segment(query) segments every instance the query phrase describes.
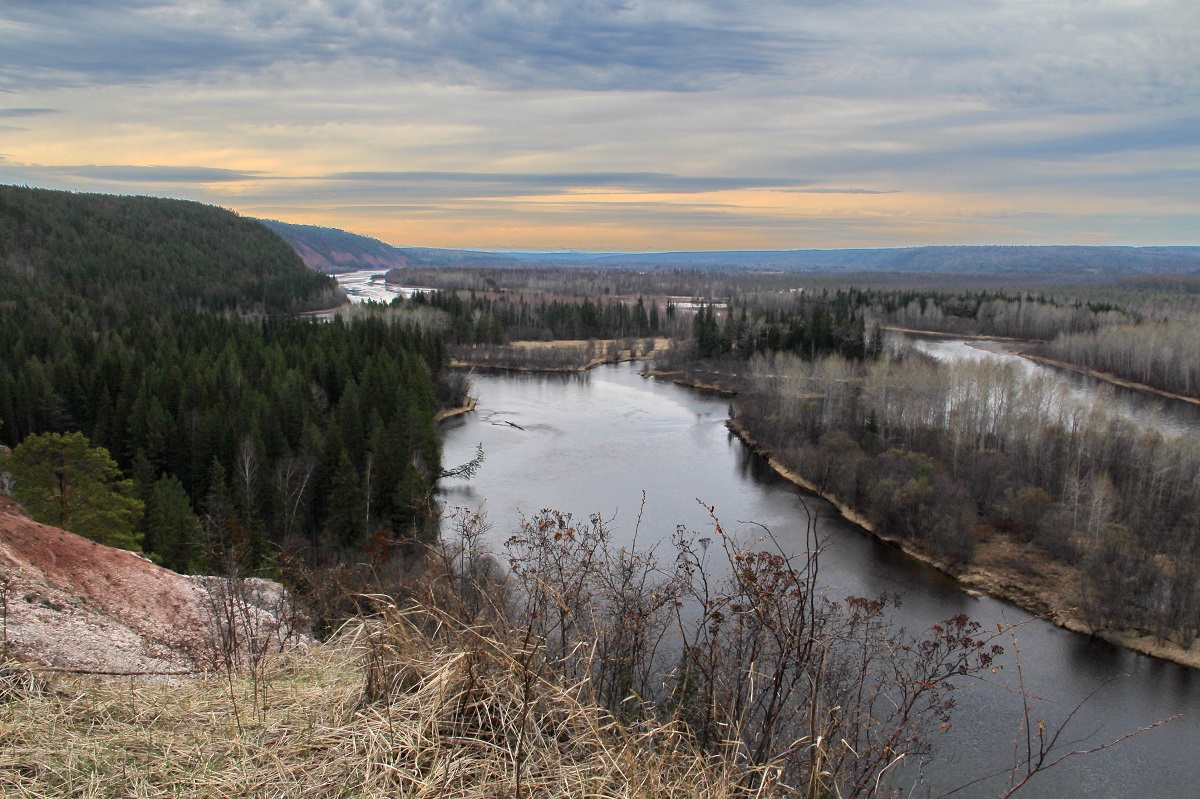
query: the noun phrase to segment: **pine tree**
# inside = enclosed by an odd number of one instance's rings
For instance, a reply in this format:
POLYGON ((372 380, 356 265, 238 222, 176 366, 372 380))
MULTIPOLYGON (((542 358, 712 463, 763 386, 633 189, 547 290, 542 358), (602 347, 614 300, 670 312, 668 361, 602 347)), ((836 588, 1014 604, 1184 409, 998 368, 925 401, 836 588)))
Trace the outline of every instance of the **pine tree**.
POLYGON ((147 503, 144 523, 145 535, 144 545, 147 551, 157 555, 161 564, 170 569, 181 572, 190 571, 195 567, 199 543, 199 523, 192 509, 190 500, 181 482, 173 475, 163 475, 154 484, 147 503))
POLYGON ((140 548, 137 527, 145 506, 133 496, 132 482, 122 478, 119 468, 106 449, 92 446, 81 432, 65 434, 51 433, 29 436, 6 457, 6 467, 13 475, 15 497, 23 503, 35 520, 60 527, 107 545, 136 550, 140 548))

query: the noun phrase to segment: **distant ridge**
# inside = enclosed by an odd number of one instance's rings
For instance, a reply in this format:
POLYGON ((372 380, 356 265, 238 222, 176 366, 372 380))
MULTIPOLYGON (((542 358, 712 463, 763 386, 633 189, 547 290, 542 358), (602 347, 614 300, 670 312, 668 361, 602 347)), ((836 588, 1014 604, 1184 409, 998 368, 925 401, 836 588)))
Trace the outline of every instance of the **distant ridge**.
POLYGON ((304 262, 312 268, 327 274, 373 269, 384 271, 394 268, 407 267, 471 266, 475 267, 498 266, 518 266, 522 263, 506 254, 465 250, 413 247, 396 247, 373 238, 334 228, 286 223, 274 220, 259 220, 277 233, 294 248, 304 262))
POLYGON ((611 254, 573 253, 508 253, 513 259, 542 264, 668 268, 805 271, 869 271, 980 274, 1009 273, 1058 273, 1118 275, 1140 273, 1187 273, 1200 271, 1200 247, 1057 246, 967 246, 949 245, 904 248, 758 251, 714 251, 611 254))
POLYGON ((385 271, 389 269, 409 265, 407 259, 395 248, 375 239, 333 228, 293 224, 272 220, 260 220, 268 227, 273 230, 294 248, 306 265, 322 273, 331 274, 375 268, 385 271))
POLYGON ((651 252, 641 253, 529 252, 496 252, 393 246, 375 239, 336 229, 263 220, 297 250, 303 260, 314 269, 329 273, 369 269, 385 270, 401 267, 531 267, 659 269, 693 269, 719 271, 878 272, 975 274, 1072 275, 1100 278, 1149 273, 1176 274, 1200 273, 1200 246, 1135 247, 1123 246, 1045 246, 951 245, 892 248, 651 252))

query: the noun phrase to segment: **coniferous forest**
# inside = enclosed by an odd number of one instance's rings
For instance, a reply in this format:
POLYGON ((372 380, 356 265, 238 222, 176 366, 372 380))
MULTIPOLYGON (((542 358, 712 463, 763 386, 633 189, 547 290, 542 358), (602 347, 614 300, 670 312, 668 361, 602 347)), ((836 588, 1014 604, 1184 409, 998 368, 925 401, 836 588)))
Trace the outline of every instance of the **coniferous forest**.
POLYGON ((222 209, 190 202, 0 187, 0 442, 14 448, 33 434, 81 432, 93 447, 105 447, 131 482, 128 491, 141 505, 130 539, 165 565, 178 570, 210 571, 236 564, 252 570, 273 570, 282 552, 301 553, 312 561, 336 559, 338 553, 430 536, 433 530, 432 486, 441 470, 435 421, 435 391, 446 357, 440 334, 380 317, 322 323, 293 314, 341 302, 336 282, 307 268, 283 240, 259 223, 222 209))
POLYGON ((431 539, 437 530, 433 486, 442 471, 434 416, 440 400, 453 402, 463 383, 446 372, 448 347, 499 347, 518 341, 670 336, 680 344, 655 358, 657 367, 738 389, 737 421, 777 454, 868 518, 883 533, 912 540, 957 569, 969 568, 995 532, 1080 571, 1080 606, 1096 626, 1146 630, 1188 646, 1196 636, 1194 455, 1188 446, 1096 417, 1085 422, 1046 387, 1020 383, 1012 370, 938 366, 905 350, 885 349, 883 326, 1046 340, 1053 355, 1071 360, 1093 342, 1123 342, 1121 365, 1153 384, 1182 379, 1181 392, 1193 391, 1185 347, 1175 347, 1165 367, 1135 351, 1139 342, 1160 340, 1159 329, 1186 330, 1195 308, 1190 295, 1157 282, 1057 291, 780 286, 778 277, 584 270, 416 270, 390 279, 437 289, 418 293, 399 310, 369 309, 322 324, 294 314, 341 301, 335 283, 311 270, 271 230, 227 211, 187 202, 0 188, 0 331, 8 345, 0 353, 0 441, 13 447, 35 435, 80 432, 114 459, 141 511, 121 545, 138 546, 178 570, 275 569, 282 554, 335 565, 352 553, 377 561, 399 542, 431 539), (1118 456, 1130 450, 1142 453, 1143 468, 1118 456))

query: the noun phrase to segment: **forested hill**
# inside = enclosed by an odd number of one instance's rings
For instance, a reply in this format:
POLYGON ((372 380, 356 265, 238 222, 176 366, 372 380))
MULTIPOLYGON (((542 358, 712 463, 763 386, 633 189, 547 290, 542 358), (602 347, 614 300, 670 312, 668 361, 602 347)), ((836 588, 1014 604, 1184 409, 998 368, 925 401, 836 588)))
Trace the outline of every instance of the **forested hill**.
POLYGON ((332 563, 360 557, 371 533, 376 553, 387 553, 393 541, 428 536, 437 526, 432 487, 441 471, 435 391, 447 359, 441 333, 417 327, 398 314, 369 314, 354 322, 321 322, 284 312, 327 303, 336 287, 332 279, 307 268, 284 241, 257 221, 195 203, 0 187, 0 443, 13 447, 15 494, 37 519, 123 548, 141 548, 175 570, 272 570, 287 562, 332 563), (119 511, 88 522, 77 512, 68 524, 37 517, 39 507, 68 514, 67 493, 43 484, 36 466, 57 458, 101 465, 111 457, 116 478, 99 493, 119 511))
POLYGON ((32 295, 120 305, 149 304, 159 307, 278 312, 330 307, 339 293, 332 279, 311 272, 281 238, 259 222, 220 208, 181 200, 74 193, 0 185, 0 296, 32 295))

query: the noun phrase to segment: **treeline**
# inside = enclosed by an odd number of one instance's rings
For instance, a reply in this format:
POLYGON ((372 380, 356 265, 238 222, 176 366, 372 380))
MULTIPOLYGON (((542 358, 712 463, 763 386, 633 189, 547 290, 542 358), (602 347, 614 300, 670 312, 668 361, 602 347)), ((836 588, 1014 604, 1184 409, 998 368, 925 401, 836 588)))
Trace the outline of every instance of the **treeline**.
POLYGON ((1136 319, 1134 315, 1109 302, 1077 299, 1060 300, 1054 296, 984 292, 945 293, 941 292, 885 292, 865 291, 858 299, 874 309, 884 324, 904 328, 968 335, 989 335, 1028 339, 1047 339, 1064 332, 1070 333, 1096 330, 1107 325, 1128 323, 1136 319))
POLYGON ((773 352, 792 352, 811 358, 836 352, 846 358, 860 359, 877 356, 882 346, 882 335, 876 325, 869 333, 864 313, 855 307, 852 293, 823 291, 817 294, 794 293, 767 295, 750 295, 736 298, 725 311, 719 311, 709 303, 695 314, 692 327, 696 353, 700 358, 714 358, 732 354, 746 360, 756 353, 773 352))
POLYGON ((1040 341, 1031 352, 1184 396, 1200 396, 1200 365, 1195 356, 1200 350, 1195 324, 1200 315, 1187 275, 1171 278, 1131 280, 1123 289, 1047 293, 890 291, 849 289, 855 305, 886 326, 963 335, 1000 336, 1040 341))
MULTIPOLYGON (((388 282, 473 295, 468 308, 475 317, 461 321, 455 337, 459 343, 495 342, 502 328, 508 327, 507 340, 578 336, 587 323, 539 325, 504 314, 499 327, 495 324, 480 297, 515 308, 528 302, 592 303, 602 305, 616 301, 631 309, 639 297, 648 309, 655 303, 662 315, 669 303, 690 319, 690 310, 712 303, 717 307, 747 308, 764 314, 794 305, 798 294, 818 304, 863 317, 865 324, 961 335, 997 336, 1034 340, 1053 340, 1056 336, 1084 334, 1109 327, 1168 321, 1191 321, 1200 311, 1190 276, 1140 276, 1115 285, 1051 286, 1020 287, 993 279, 988 287, 976 286, 959 276, 904 275, 900 282, 896 273, 827 274, 725 273, 680 269, 645 272, 618 268, 526 266, 499 268, 450 267, 437 269, 411 267, 389 271, 388 282)), ((606 325, 596 337, 645 335, 624 322, 606 325)), ((662 334, 684 338, 690 331, 680 323, 662 328, 662 334)))
MULTIPOLYGON (((693 347, 678 349, 657 365, 685 369, 695 380, 738 389, 737 420, 783 461, 870 519, 881 533, 913 541, 956 569, 974 563, 979 545, 993 534, 1008 534, 1079 570, 1078 600, 1089 622, 1098 627, 1140 629, 1189 646, 1200 633, 1200 451, 1193 437, 1170 439, 1133 425, 1107 407, 1084 407, 1071 400, 1060 380, 1027 378, 1017 367, 988 362, 943 365, 903 347, 884 353, 880 336, 867 320, 880 314, 954 309, 962 318, 986 316, 989 308, 1030 303, 1103 322, 1108 314, 1127 319, 1127 311, 1098 300, 1079 305, 1045 301, 1041 298, 978 294, 939 296, 853 289, 735 295, 726 311, 707 306, 694 316, 693 347)), ((1164 346, 1162 330, 1150 324, 1141 325, 1143 354, 1165 360, 1163 371, 1187 372, 1185 336, 1178 330, 1179 347, 1164 346)), ((1005 568, 1036 570, 1036 564, 1007 564, 1005 568)))
POLYGON ((1145 630, 1188 647, 1200 633, 1200 452, 1191 436, 1171 440, 1135 426, 1102 408, 1088 408, 1072 403, 1059 383, 1025 378, 1015 367, 986 362, 943 365, 904 352, 873 362, 854 362, 838 357, 808 361, 789 354, 758 356, 751 362, 737 414, 751 433, 799 471, 870 518, 881 532, 914 541, 960 568, 973 562, 978 544, 999 530, 1031 543, 1080 570, 1079 602, 1088 621, 1096 627, 1145 630))
POLYGON ((631 339, 572 341, 533 342, 498 345, 449 345, 448 350, 455 365, 525 371, 581 371, 599 363, 611 363, 648 358, 661 340, 653 338, 631 339))
POLYGON ((197 204, 139 198, 116 198, 5 188, 0 213, 6 269, 0 269, 0 421, 0 441, 14 447, 34 433, 79 431, 112 453, 146 508, 139 527, 143 547, 174 569, 205 571, 225 567, 231 559, 248 569, 271 568, 280 550, 328 561, 347 551, 384 550, 398 540, 433 536, 432 486, 441 472, 439 443, 434 425, 439 389, 448 402, 462 387, 442 378, 447 357, 440 332, 369 313, 349 324, 336 320, 326 323, 264 313, 319 305, 334 294, 331 280, 306 268, 283 241, 257 223, 197 204))
POLYGON ((735 299, 766 307, 785 305, 793 301, 788 296, 800 293, 865 316, 885 326, 959 335, 978 335, 1033 339, 1049 339, 1060 333, 1090 331, 1112 324, 1127 324, 1141 321, 1141 313, 1130 308, 1141 304, 1133 297, 1111 292, 1049 293, 1045 291, 915 289, 876 288, 849 285, 837 287, 806 287, 788 292, 746 292, 735 299))
POLYGON ((1090 332, 1062 335, 1032 351, 1039 354, 1187 397, 1200 397, 1200 331, 1194 323, 1178 321, 1139 325, 1113 326, 1090 332))
POLYGON ((387 282, 398 285, 447 290, 488 291, 582 298, 609 298, 645 296, 709 299, 724 298, 743 285, 759 285, 762 280, 774 286, 779 276, 741 276, 682 269, 649 272, 618 268, 505 266, 477 267, 445 265, 434 268, 417 266, 393 269, 387 272, 387 282))
POLYGON ((640 296, 631 302, 618 299, 598 300, 583 298, 537 296, 529 298, 522 293, 479 293, 448 290, 415 293, 408 304, 416 308, 427 305, 445 312, 448 316, 447 337, 451 343, 500 345, 517 341, 539 341, 635 338, 668 335, 670 331, 682 329, 676 305, 668 300, 661 310, 654 299, 648 302, 640 296))

